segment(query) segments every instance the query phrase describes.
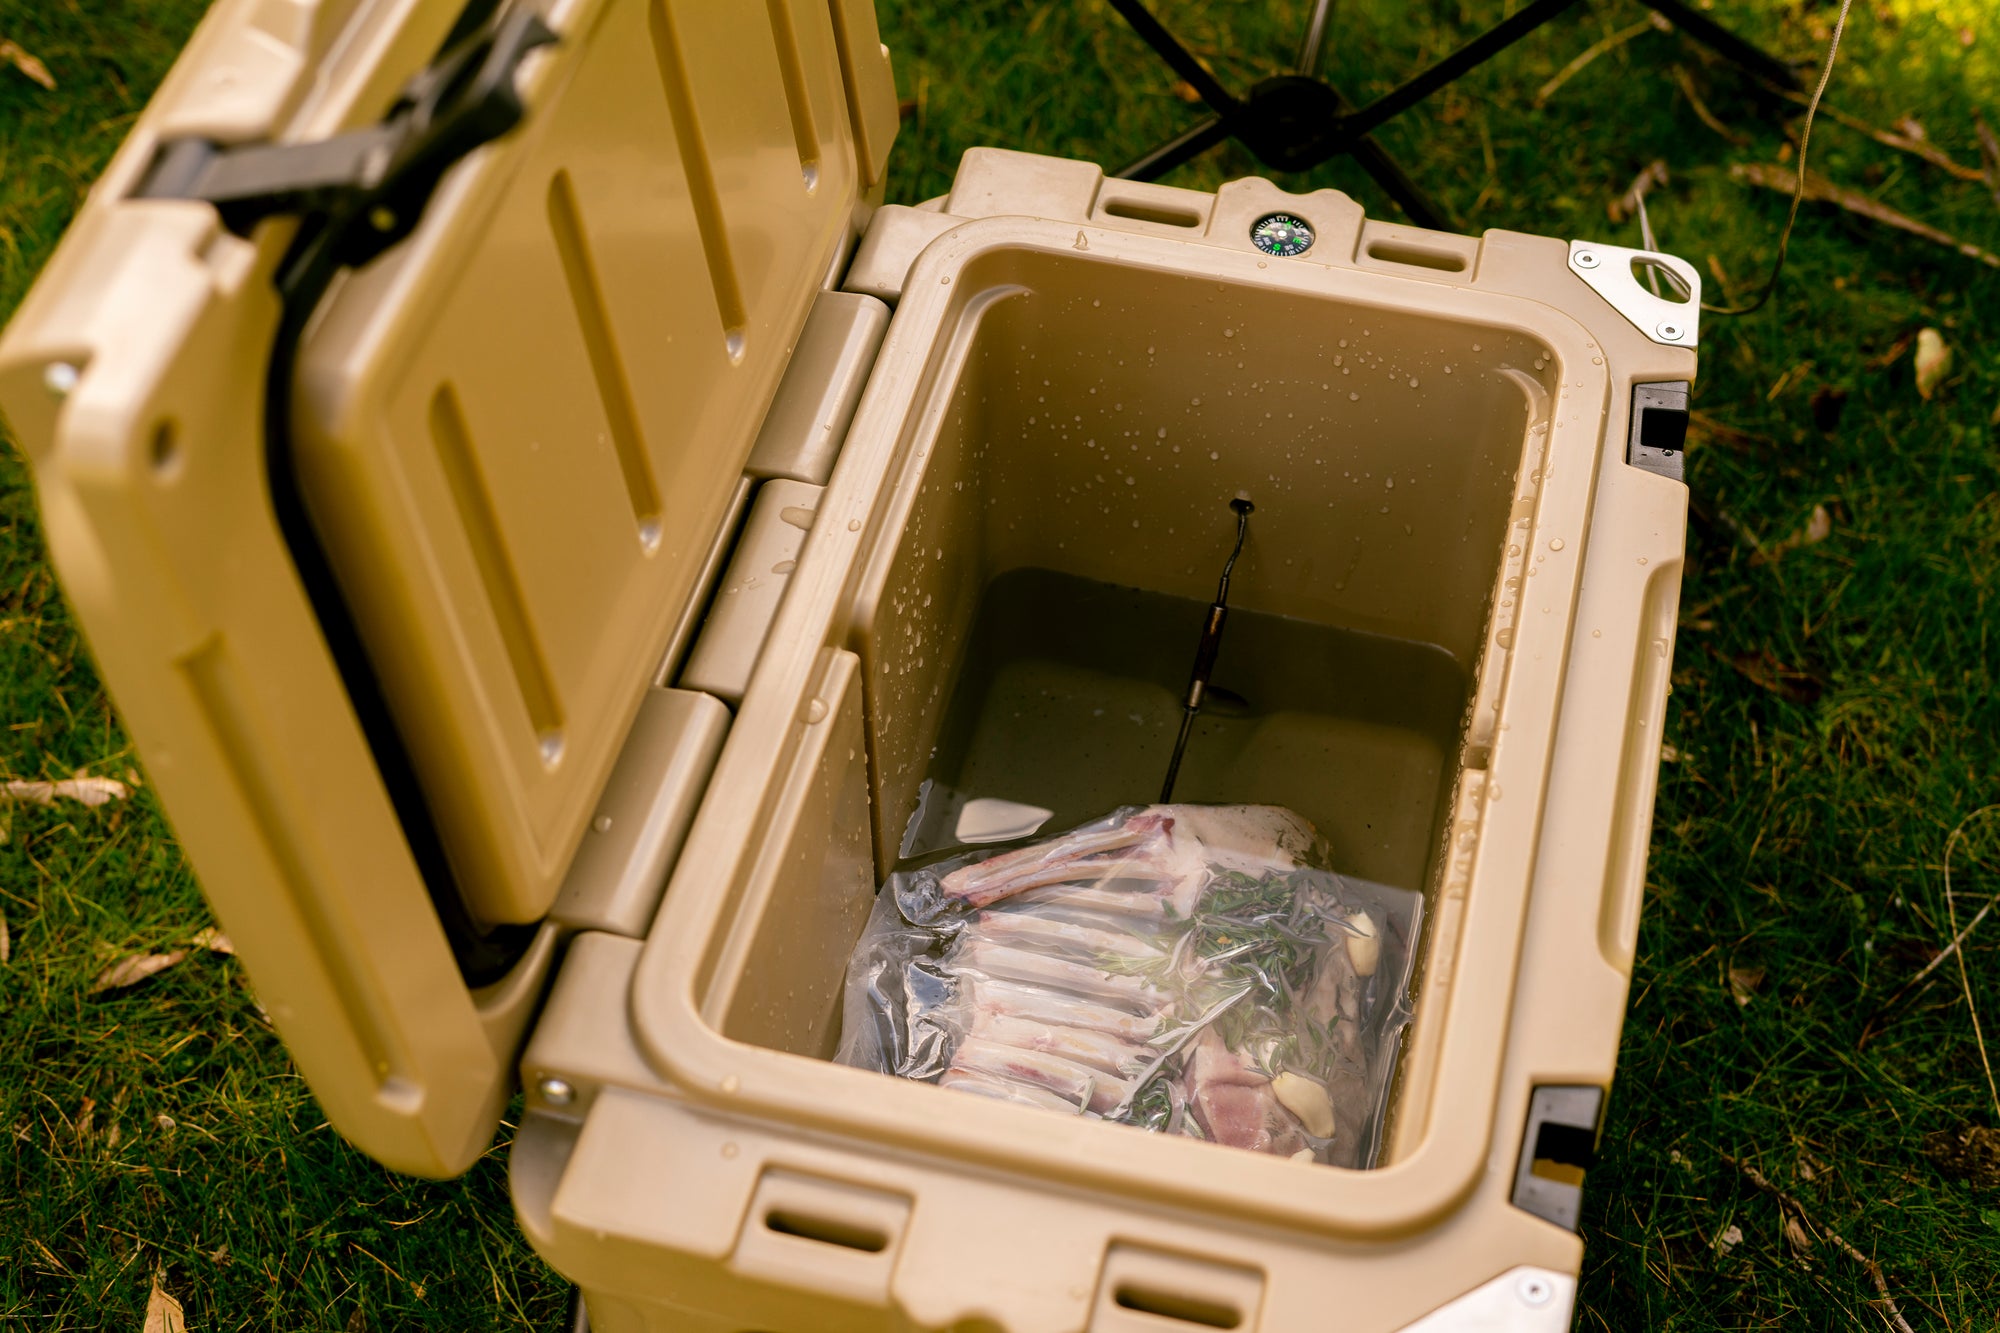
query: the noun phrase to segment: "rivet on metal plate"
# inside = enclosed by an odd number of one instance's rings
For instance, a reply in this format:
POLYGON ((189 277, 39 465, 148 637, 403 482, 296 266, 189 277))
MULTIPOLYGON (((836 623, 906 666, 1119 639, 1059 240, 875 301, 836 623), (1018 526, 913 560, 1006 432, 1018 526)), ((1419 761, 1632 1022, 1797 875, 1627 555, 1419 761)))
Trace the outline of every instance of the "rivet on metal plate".
POLYGON ((1575 265, 1582 268, 1597 268, 1600 261, 1596 254, 1588 251, 1579 251, 1573 257, 1575 265))
POLYGON ((44 371, 43 380, 45 387, 51 395, 59 399, 65 398, 73 391, 80 379, 80 373, 77 367, 71 363, 58 361, 48 364, 44 371))
POLYGON ((567 1081, 556 1077, 547 1077, 540 1082, 538 1090, 544 1102, 553 1107, 566 1107, 574 1101, 575 1090, 567 1081))
POLYGON ((1533 1275, 1522 1277, 1517 1289, 1523 1303, 1531 1307, 1540 1307, 1547 1304, 1553 1295, 1553 1288, 1546 1279, 1533 1275))

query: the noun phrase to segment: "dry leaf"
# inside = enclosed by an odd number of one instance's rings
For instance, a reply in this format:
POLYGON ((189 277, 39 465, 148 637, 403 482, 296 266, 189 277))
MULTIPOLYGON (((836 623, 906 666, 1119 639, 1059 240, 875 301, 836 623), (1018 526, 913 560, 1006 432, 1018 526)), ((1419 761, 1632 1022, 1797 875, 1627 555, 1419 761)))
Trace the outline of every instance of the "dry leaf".
POLYGON ((1927 400, 1932 397, 1936 388, 1950 370, 1953 357, 1952 349, 1944 342, 1938 330, 1926 327, 1919 332, 1916 343, 1915 370, 1916 386, 1921 396, 1927 400))
POLYGON ((1784 1219, 1783 1230, 1785 1239, 1789 1247, 1796 1253, 1802 1255, 1809 1253, 1814 1247, 1814 1242, 1796 1217, 1787 1212, 1784 1219))
POLYGON ((1742 1243, 1743 1235, 1741 1228, 1733 1224, 1715 1238, 1714 1246, 1719 1255, 1727 1256, 1733 1248, 1742 1243))
POLYGON ((10 63, 24 75, 47 90, 54 91, 57 85, 45 64, 10 40, 0 40, 0 60, 10 63))
POLYGON ((89 994, 130 987, 184 960, 188 951, 183 949, 154 954, 128 954, 99 973, 89 988, 89 994))
POLYGON ((1923 1150, 1935 1166, 1950 1179, 1961 1181, 1978 1190, 2000 1189, 2000 1131, 1983 1126, 1967 1125, 1954 1130, 1941 1130, 1930 1134, 1924 1139, 1923 1150))
POLYGON ((143 1333, 185 1333, 185 1321, 181 1303, 163 1290, 160 1284, 160 1273, 156 1270, 153 1276, 151 1290, 147 1303, 143 1333))
POLYGON ((1747 1006, 1756 991, 1761 987, 1766 975, 1764 968, 1746 968, 1730 967, 1727 975, 1729 987, 1733 997, 1739 1006, 1747 1006))
POLYGON ((1786 665, 1767 647, 1753 653, 1737 654, 1728 659, 1731 665, 1749 681, 1772 693, 1802 705, 1814 703, 1823 691, 1823 684, 1810 672, 1786 665))
POLYGON ((0 798, 30 802, 47 806, 59 798, 75 800, 89 807, 96 807, 127 796, 130 791, 126 784, 115 779, 89 776, 80 770, 73 778, 58 781, 10 780, 0 787, 0 798))
POLYGON ((11 938, 4 912, 0 912, 0 965, 6 965, 11 960, 11 938))
POLYGON ((1184 80, 1177 80, 1172 86, 1172 92, 1177 98, 1185 103, 1194 104, 1202 101, 1201 95, 1192 84, 1184 80))
POLYGON ((190 947, 201 948, 212 952, 233 956, 236 952, 232 940, 217 927, 211 926, 205 928, 191 938, 190 947))
POLYGON ((1805 525, 1797 532, 1765 547, 1752 557, 1752 564, 1773 563, 1791 551, 1824 541, 1831 535, 1833 526, 1831 515, 1824 505, 1816 504, 1805 525))

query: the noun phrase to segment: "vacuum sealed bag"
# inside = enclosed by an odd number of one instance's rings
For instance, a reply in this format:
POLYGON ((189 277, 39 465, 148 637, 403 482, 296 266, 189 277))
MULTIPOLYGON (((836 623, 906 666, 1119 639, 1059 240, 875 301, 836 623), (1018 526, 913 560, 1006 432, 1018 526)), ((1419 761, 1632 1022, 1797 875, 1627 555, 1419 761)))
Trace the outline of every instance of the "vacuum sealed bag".
POLYGON ((1349 1168, 1373 1165, 1396 1049, 1409 1012, 1406 997, 1422 897, 1330 872, 1326 847, 1306 821, 1280 807, 1174 805, 1125 808, 1064 834, 1006 851, 970 851, 889 877, 849 965, 840 1061, 960 1091, 1349 1168))

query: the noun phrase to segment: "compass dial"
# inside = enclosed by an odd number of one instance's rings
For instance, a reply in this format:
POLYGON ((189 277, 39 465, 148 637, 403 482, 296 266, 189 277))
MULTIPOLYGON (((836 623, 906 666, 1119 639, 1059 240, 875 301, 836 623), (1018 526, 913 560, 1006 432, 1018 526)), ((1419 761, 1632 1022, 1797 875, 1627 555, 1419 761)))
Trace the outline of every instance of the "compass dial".
POLYGON ((1314 243, 1315 235, 1310 225, 1302 219, 1288 213, 1274 213, 1261 218, 1251 229, 1251 240, 1262 253, 1280 257, 1294 257, 1305 253, 1314 243))

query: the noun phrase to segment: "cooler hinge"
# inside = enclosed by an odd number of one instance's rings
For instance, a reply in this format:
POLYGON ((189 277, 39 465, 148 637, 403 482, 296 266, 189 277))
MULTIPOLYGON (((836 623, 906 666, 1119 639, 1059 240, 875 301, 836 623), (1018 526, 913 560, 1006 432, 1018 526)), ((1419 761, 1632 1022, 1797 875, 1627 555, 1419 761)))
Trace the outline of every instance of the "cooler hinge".
POLYGON ((215 205, 229 231, 246 237, 258 222, 279 215, 319 216, 335 231, 330 257, 346 267, 365 264, 413 232, 445 171, 476 149, 501 137, 525 117, 514 78, 529 51, 556 42, 557 36, 533 11, 513 6, 452 47, 412 80, 380 124, 314 142, 222 145, 195 136, 163 142, 132 198, 200 200, 215 205))

